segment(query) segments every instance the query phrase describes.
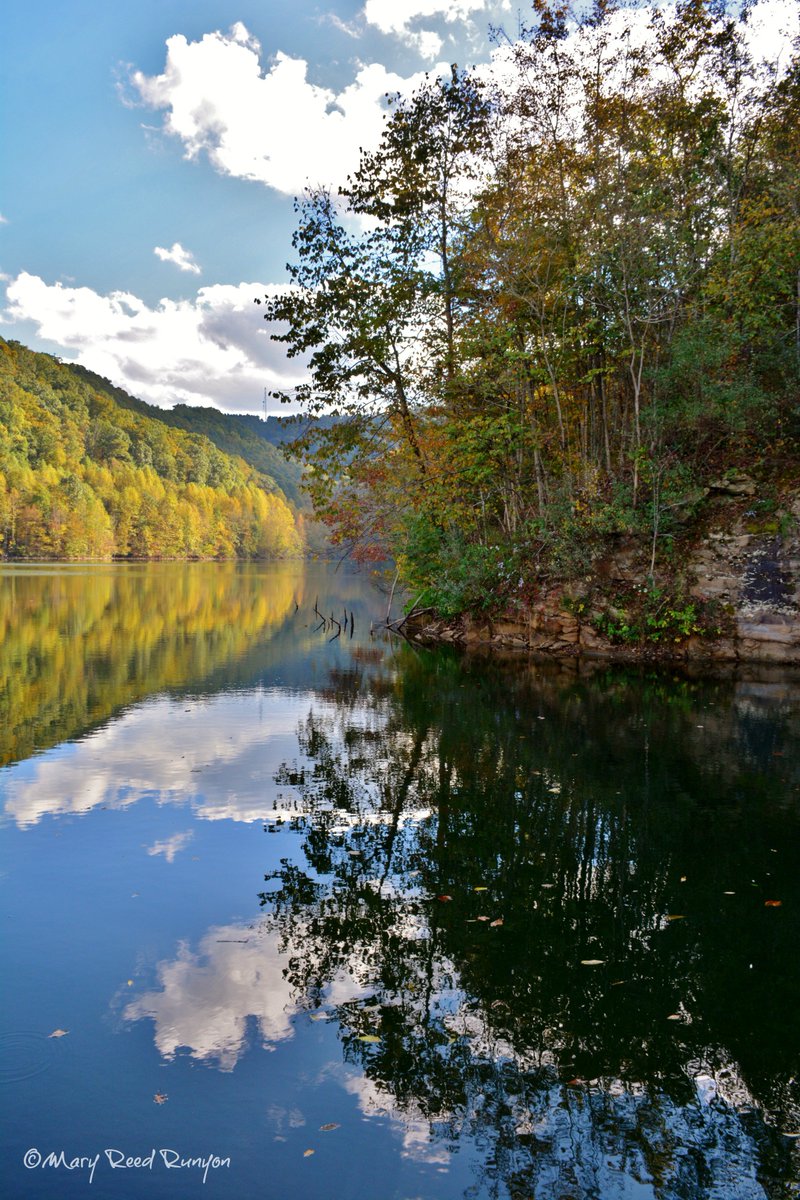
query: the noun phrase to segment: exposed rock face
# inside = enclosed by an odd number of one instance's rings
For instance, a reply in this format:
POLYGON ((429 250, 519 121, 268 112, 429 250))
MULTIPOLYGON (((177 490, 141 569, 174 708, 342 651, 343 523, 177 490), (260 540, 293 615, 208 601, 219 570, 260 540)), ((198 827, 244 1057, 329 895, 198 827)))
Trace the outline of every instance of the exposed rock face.
MULTIPOLYGON (((563 657, 582 655, 634 659, 644 656, 671 659, 771 662, 800 665, 800 492, 773 528, 759 527, 751 510, 731 512, 728 504, 736 498, 740 510, 756 486, 747 476, 736 475, 711 485, 722 498, 714 507, 707 530, 683 567, 692 584, 689 594, 699 601, 714 601, 725 614, 728 632, 717 640, 695 636, 668 645, 617 646, 597 631, 591 606, 582 611, 568 601, 562 586, 543 591, 528 611, 498 620, 464 618, 457 622, 430 621, 410 622, 410 631, 420 639, 456 641, 471 646, 492 644, 563 657)), ((598 576, 621 584, 641 582, 630 547, 622 547, 598 567, 598 576)))

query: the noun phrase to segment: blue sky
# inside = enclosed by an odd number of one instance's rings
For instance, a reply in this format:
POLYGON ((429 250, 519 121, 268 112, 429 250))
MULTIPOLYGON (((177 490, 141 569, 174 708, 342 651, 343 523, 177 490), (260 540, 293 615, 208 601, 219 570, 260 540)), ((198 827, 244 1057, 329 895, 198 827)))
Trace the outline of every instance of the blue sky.
MULTIPOLYGON (((252 298, 284 280, 294 221, 291 196, 307 182, 336 185, 355 164, 357 146, 376 142, 386 90, 410 90, 423 71, 490 60, 489 23, 516 27, 518 7, 509 0, 145 0, 7 0, 0 48, 2 171, 0 178, 0 276, 8 294, 0 311, 1 335, 84 363, 140 397, 167 407, 179 401, 242 411, 258 411, 264 389, 297 383, 296 368, 268 338, 252 298)), ((761 0, 772 28, 794 0, 761 0)))

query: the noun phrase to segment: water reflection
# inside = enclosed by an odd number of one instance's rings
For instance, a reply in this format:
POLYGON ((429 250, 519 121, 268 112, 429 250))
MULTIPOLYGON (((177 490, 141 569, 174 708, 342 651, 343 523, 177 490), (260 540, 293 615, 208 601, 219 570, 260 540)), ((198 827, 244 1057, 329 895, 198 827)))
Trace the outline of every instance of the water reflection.
MULTIPOLYGON (((94 728, 125 707, 156 693, 203 689, 213 693, 228 687, 249 687, 261 672, 279 665, 300 685, 310 682, 308 655, 326 635, 315 632, 314 601, 330 602, 331 579, 325 568, 301 563, 245 564, 227 563, 1 567, 0 571, 0 765, 16 761, 94 728)), ((354 612, 360 634, 367 627, 364 579, 343 572, 335 579, 333 590, 341 621, 341 605, 354 612)))
MULTIPOLYGON (((6 672, 4 754, 12 760, 33 746, 39 753, 1 772, 9 841, 27 853, 14 879, 17 1022, 38 1006, 44 1036, 58 1024, 81 1044, 81 1082, 65 1086, 58 1120, 67 1124, 76 1086, 95 1096, 97 1139, 117 1078, 133 1078, 149 1109, 154 1089, 192 1097, 191 1119, 172 1102, 158 1117, 193 1122, 198 1108, 240 1130, 254 1162, 237 1180, 236 1195, 259 1195, 267 1165, 255 1110, 282 1139, 313 1109, 315 1088, 336 1086, 341 1103, 315 1123, 362 1114, 346 1151, 370 1125, 359 1152, 390 1178, 403 1160, 415 1166, 402 1195, 460 1196, 468 1158, 476 1166, 469 1197, 784 1200, 797 1195, 800 1122, 799 765, 800 687, 765 675, 714 681, 581 668, 570 673, 389 646, 370 638, 363 581, 338 577, 328 594, 357 613, 357 636, 331 643, 308 617, 328 585, 313 568, 277 567, 273 575, 216 564, 203 585, 205 567, 117 570, 0 573, 6 672), (110 1020, 90 1073, 82 1065, 100 1038, 96 999, 112 996, 129 1038, 110 1020), (378 1130, 386 1126, 395 1138, 389 1154, 378 1130), (74 989, 83 1004, 62 1012, 74 989)), ((133 1144, 142 1112, 126 1100, 114 1113, 133 1144)), ((51 1091, 38 1097, 37 1121, 53 1107, 51 1091)), ((345 1194, 366 1195, 366 1175, 345 1194)))
POLYGON ((454 1143, 469 1134, 485 1148, 487 1177, 519 1196, 604 1196, 630 1194, 743 1197, 790 1195, 800 1118, 800 1013, 797 765, 788 754, 798 735, 798 692, 782 686, 630 678, 613 672, 587 679, 462 665, 454 659, 409 653, 396 674, 336 681, 336 712, 313 712, 299 727, 301 757, 284 765, 278 780, 296 790, 305 862, 285 861, 262 894, 267 925, 291 951, 286 972, 296 1004, 324 1005, 331 980, 350 974, 365 995, 336 1007, 344 1056, 395 1110, 425 1117, 434 1140, 454 1143))

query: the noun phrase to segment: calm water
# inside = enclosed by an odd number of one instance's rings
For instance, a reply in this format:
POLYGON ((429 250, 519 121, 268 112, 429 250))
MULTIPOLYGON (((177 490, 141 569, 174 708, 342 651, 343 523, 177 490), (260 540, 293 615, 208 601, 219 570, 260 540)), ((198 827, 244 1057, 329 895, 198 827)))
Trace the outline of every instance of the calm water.
POLYGON ((0 802, 3 814, 4 1004, 0 1088, 5 1110, 0 1168, 10 1197, 122 1200, 203 1196, 239 1200, 582 1200, 786 1198, 800 1196, 800 683, 759 671, 717 681, 595 667, 582 672, 460 658, 369 635, 387 603, 366 577, 321 565, 12 568, 0 572, 0 802), (314 607, 348 626, 320 628, 314 607))

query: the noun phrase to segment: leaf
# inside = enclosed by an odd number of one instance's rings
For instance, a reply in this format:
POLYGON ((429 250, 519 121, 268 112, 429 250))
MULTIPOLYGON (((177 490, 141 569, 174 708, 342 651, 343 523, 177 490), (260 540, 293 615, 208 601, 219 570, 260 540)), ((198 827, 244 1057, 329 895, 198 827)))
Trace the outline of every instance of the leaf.
POLYGON ((604 965, 605 960, 590 959, 588 960, 581 960, 581 965, 593 966, 598 965, 604 965))
POLYGON ((60 1038, 68 1035, 69 1031, 58 1028, 47 1037, 52 1038, 60 1038))
POLYGON ((684 914, 671 914, 667 916, 667 921, 676 921, 686 919, 684 914))
POLYGON ((478 892, 484 892, 489 890, 488 887, 484 886, 477 886, 473 888, 473 891, 478 892))
POLYGON ((682 1020, 682 1015, 679 1013, 675 1013, 668 1016, 666 1020, 674 1021, 678 1021, 682 1020))
POLYGON ((320 1130, 325 1132, 334 1130, 340 1127, 340 1123, 330 1122, 332 1123, 327 1123, 320 1126, 320 1130))
POLYGON ((168 1099, 168 1095, 163 1093, 157 1092, 153 1097, 153 1102, 159 1105, 163 1105, 168 1099))
POLYGON ((765 907, 778 907, 782 906, 782 900, 765 900, 765 907))
POLYGON ((366 1034, 364 1035, 359 1035, 356 1040, 369 1044, 376 1044, 380 1043, 382 1039, 378 1036, 373 1034, 366 1034))
POLYGON ((444 894, 436 896, 440 902, 448 902, 453 900, 452 896, 444 894))
POLYGON ((477 921, 486 922, 491 920, 488 916, 480 915, 476 918, 477 921))
POLYGON ((308 1157, 314 1155, 315 1153, 314 1149, 309 1148, 304 1151, 303 1157, 308 1157))
POLYGON ((490 927, 495 927, 504 925, 504 918, 500 917, 490 923, 490 927))

